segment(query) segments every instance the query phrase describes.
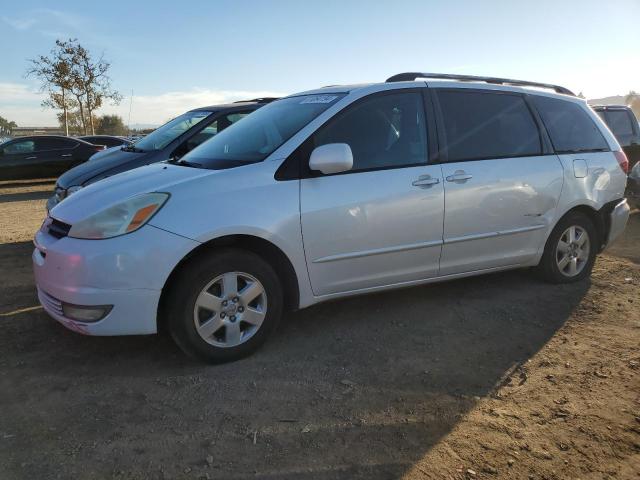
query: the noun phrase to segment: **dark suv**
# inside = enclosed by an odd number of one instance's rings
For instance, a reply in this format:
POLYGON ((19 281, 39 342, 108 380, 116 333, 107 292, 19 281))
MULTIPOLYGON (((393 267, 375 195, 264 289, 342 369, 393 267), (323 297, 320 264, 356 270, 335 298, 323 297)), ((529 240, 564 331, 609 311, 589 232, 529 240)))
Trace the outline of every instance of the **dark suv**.
POLYGON ((640 128, 638 121, 630 107, 619 105, 607 106, 597 105, 592 107, 607 125, 614 135, 625 153, 629 161, 629 173, 634 165, 640 161, 640 128))
POLYGON ((274 100, 274 98, 260 98, 228 104, 199 108, 187 112, 171 120, 131 145, 111 148, 91 157, 90 161, 66 172, 57 181, 54 194, 47 203, 47 211, 69 195, 90 184, 107 177, 145 165, 171 159, 178 159, 194 148, 257 109, 274 100))

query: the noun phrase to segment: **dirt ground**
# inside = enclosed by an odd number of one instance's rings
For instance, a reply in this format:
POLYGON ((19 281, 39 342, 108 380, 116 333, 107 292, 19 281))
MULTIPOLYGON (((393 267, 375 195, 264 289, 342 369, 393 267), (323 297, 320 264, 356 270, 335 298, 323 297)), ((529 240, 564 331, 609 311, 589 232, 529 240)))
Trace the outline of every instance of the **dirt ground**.
POLYGON ((37 307, 30 262, 32 236, 42 220, 45 200, 52 190, 51 182, 0 183, 0 479, 242 479, 441 479, 494 478, 533 479, 639 479, 640 467, 640 211, 633 214, 624 238, 597 262, 591 281, 567 286, 553 286, 539 282, 527 271, 516 271, 328 303, 289 315, 265 347, 248 359, 220 366, 206 366, 187 359, 165 336, 107 338, 85 337, 66 330, 37 307))

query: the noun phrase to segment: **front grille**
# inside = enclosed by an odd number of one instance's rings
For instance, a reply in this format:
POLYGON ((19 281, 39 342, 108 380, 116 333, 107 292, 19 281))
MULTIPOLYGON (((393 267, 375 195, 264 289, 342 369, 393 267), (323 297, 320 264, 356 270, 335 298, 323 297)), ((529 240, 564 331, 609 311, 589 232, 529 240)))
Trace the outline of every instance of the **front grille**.
POLYGON ((43 291, 43 290, 39 289, 38 291, 40 300, 44 308, 48 311, 56 314, 62 316, 64 314, 61 301, 43 291))
POLYGON ((48 227, 49 234, 57 238, 62 238, 67 236, 72 226, 59 220, 51 218, 52 220, 48 227))

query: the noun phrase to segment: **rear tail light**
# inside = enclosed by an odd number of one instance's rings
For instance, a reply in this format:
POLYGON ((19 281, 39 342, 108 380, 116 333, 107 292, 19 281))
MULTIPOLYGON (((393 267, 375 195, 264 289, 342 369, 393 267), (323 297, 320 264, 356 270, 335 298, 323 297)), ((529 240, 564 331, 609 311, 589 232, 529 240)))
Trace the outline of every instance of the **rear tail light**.
POLYGON ((615 151, 613 152, 618 162, 620 167, 626 175, 627 174, 628 174, 629 167, 629 163, 628 159, 626 155, 623 151, 615 151))

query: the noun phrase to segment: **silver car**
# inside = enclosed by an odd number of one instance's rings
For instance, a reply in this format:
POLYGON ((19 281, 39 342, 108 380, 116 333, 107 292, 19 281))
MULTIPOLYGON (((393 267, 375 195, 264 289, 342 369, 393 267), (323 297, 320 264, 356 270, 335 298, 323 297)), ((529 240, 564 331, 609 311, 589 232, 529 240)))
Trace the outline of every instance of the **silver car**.
POLYGON ((585 102, 561 86, 492 78, 421 74, 399 74, 382 84, 335 86, 293 95, 271 103, 191 151, 179 161, 146 166, 105 179, 79 191, 53 208, 36 236, 33 260, 40 301, 48 313, 66 327, 90 335, 153 334, 164 324, 181 347, 194 357, 211 362, 227 361, 246 355, 263 343, 284 312, 331 299, 523 267, 535 267, 542 277, 554 283, 578 282, 590 274, 596 256, 623 231, 630 211, 624 199, 626 159, 614 137, 585 102))

